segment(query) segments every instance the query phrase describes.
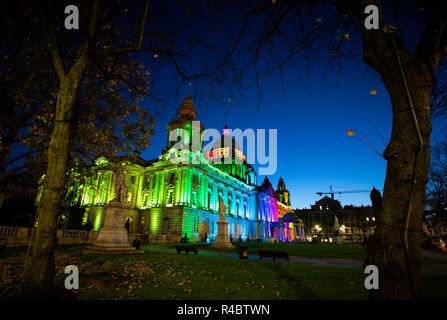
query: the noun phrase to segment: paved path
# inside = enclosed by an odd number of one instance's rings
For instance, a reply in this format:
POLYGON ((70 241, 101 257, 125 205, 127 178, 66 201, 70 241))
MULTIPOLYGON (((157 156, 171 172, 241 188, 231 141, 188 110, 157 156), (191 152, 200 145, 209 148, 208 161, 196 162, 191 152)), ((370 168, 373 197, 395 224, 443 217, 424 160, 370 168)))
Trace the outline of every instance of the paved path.
POLYGON ((424 249, 422 251, 423 256, 424 256, 440 260, 445 261, 447 264, 447 254, 445 253, 435 252, 424 249))
MULTIPOLYGON (((291 256, 289 260, 293 263, 307 264, 311 265, 335 267, 358 268, 363 268, 363 261, 339 259, 321 258, 313 258, 295 257, 291 256)), ((423 250, 423 255, 426 256, 446 261, 446 265, 423 265, 422 268, 423 273, 438 274, 447 274, 447 255, 433 252, 427 250, 423 250)), ((176 251, 173 245, 157 245, 149 245, 145 247, 145 251, 176 254, 176 251)), ((198 255, 229 258, 233 258, 237 259, 239 257, 237 253, 217 252, 199 249, 198 255)), ((251 260, 259 260, 259 255, 249 254, 248 258, 251 260)), ((265 258, 262 260, 271 260, 271 258, 265 258)), ((286 261, 283 259, 277 259, 277 261, 286 261)))

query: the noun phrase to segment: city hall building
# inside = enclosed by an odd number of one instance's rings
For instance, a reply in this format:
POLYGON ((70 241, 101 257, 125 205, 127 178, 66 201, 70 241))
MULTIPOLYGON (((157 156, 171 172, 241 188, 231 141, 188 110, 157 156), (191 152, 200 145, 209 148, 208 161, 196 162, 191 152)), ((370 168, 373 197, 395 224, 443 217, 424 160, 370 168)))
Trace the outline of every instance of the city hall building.
MULTIPOLYGON (((203 144, 202 140, 203 126, 199 128, 200 134, 193 134, 193 123, 196 119, 196 111, 192 98, 188 96, 184 100, 177 113, 177 118, 170 121, 167 126, 168 142, 157 160, 146 161, 142 159, 139 163, 124 163, 128 196, 130 232, 142 234, 149 242, 179 242, 186 233, 189 241, 199 241, 206 236, 212 241, 217 236, 217 222, 219 218, 219 204, 221 199, 228 206, 226 219, 229 223, 229 233, 233 240, 288 241, 303 239, 304 235, 298 223, 284 220, 284 216, 293 211, 290 202, 290 196, 281 177, 276 192, 266 177, 260 186, 256 185, 257 174, 252 166, 246 161, 241 148, 225 129, 220 139, 214 142, 212 149, 207 153, 202 153, 203 144), (179 140, 185 144, 180 151, 173 147, 179 140), (182 137, 177 141, 170 141, 169 136, 182 137)), ((106 159, 97 159, 93 176, 77 177, 68 192, 74 193, 74 202, 86 208, 83 222, 92 224, 94 230, 98 231, 104 223, 104 205, 114 198, 114 179, 115 173, 108 169, 109 165, 106 159)))

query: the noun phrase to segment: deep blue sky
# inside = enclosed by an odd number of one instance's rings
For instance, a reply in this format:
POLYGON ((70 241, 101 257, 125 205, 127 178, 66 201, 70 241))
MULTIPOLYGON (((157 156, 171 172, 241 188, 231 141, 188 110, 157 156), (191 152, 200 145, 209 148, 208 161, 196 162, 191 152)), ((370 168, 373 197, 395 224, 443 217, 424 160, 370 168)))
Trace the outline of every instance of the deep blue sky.
MULTIPOLYGON (((390 137, 392 120, 391 106, 387 92, 380 80, 371 74, 367 76, 353 67, 342 75, 339 82, 328 80, 317 71, 308 79, 307 86, 304 77, 294 83, 287 82, 281 87, 277 78, 264 83, 260 105, 255 102, 256 92, 248 92, 245 100, 228 102, 226 97, 222 97, 220 102, 203 106, 196 102, 197 118, 208 128, 212 127, 221 130, 226 123, 231 128, 278 129, 278 166, 275 174, 268 177, 275 188, 280 175, 284 178, 287 188, 291 193, 292 208, 307 208, 321 197, 316 195, 317 191, 327 192, 331 184, 335 191, 358 190, 371 189, 373 185, 382 192, 386 170, 386 161, 373 152, 361 141, 347 135, 348 128, 358 129, 372 140, 377 148, 383 152, 384 146, 380 137, 370 123, 371 122, 386 140, 390 137), (376 96, 369 93, 373 89, 377 90, 376 96)), ((162 112, 157 114, 156 134, 153 140, 153 145, 142 153, 143 158, 149 159, 157 157, 166 142, 166 125, 168 120, 176 116, 176 109, 167 107, 162 112)), ((370 205, 369 192, 336 195, 343 205, 370 205)), ((433 135, 438 134, 442 126, 435 122, 433 128, 433 135)), ((258 176, 259 185, 265 176, 258 176)), ((184 97, 189 93, 187 89, 183 93, 184 97)))
MULTIPOLYGON (((170 59, 144 54, 141 59, 150 71, 153 80, 150 85, 151 94, 157 97, 165 97, 177 91, 180 95, 168 99, 168 106, 160 109, 160 105, 147 103, 146 107, 154 114, 156 122, 153 144, 140 154, 147 160, 157 158, 165 145, 167 136, 166 127, 169 120, 176 117, 177 108, 189 92, 195 101, 199 120, 208 128, 222 129, 226 124, 233 129, 278 129, 278 165, 276 173, 268 177, 276 189, 278 178, 282 176, 291 195, 292 207, 297 208, 307 208, 320 198, 315 192, 328 192, 331 184, 338 191, 371 189, 373 185, 382 191, 386 170, 386 161, 375 153, 357 138, 369 137, 381 153, 385 147, 377 131, 387 140, 391 135, 392 113, 388 94, 379 77, 362 62, 358 64, 345 58, 340 78, 336 78, 335 70, 328 70, 329 77, 323 75, 323 69, 313 62, 309 74, 300 73, 309 61, 295 60, 295 67, 285 67, 285 77, 280 78, 278 73, 263 83, 260 96, 255 88, 242 88, 226 82, 231 74, 226 74, 219 85, 224 89, 220 90, 192 83, 184 82, 179 85, 178 76, 172 66, 168 66, 170 59), (348 129, 361 130, 353 138, 347 135, 348 129), (207 90, 214 93, 209 102, 205 104, 207 90), (377 94, 371 96, 371 89, 377 89, 377 94)), ((186 24, 184 32, 187 36, 180 44, 179 52, 183 52, 182 45, 187 47, 188 57, 179 67, 187 74, 213 69, 213 61, 222 59, 227 39, 215 28, 210 27, 214 23, 229 26, 227 31, 238 31, 243 20, 237 20, 224 15, 222 21, 214 21, 215 16, 205 14, 202 23, 186 24), (210 46, 203 45, 199 42, 190 47, 190 35, 197 35, 210 46)), ((181 20, 188 2, 173 3, 160 1, 151 8, 149 21, 162 31, 172 29, 171 24, 181 20)), ((370 205, 369 192, 336 195, 343 205, 370 205)), ((432 140, 445 137, 446 119, 433 121, 432 140)), ((241 46, 240 53, 233 56, 243 68, 254 57, 241 46)), ((328 53, 323 51, 316 55, 325 63, 328 53)), ((248 67, 245 80, 252 81, 253 74, 248 67)), ((361 47, 359 40, 352 34, 352 42, 361 47)), ((267 63, 271 57, 267 54, 260 62, 267 63)), ((190 18, 195 19, 205 12, 199 11, 190 18)), ((310 18, 309 28, 313 31, 315 22, 310 18)), ((264 176, 258 176, 258 184, 262 183, 264 176)), ((418 41, 409 41, 410 47, 418 41)), ((255 24, 256 31, 260 24, 255 24)), ((418 26, 418 22, 411 25, 418 26)), ((276 49, 281 52, 282 47, 276 49)))
MULTIPOLYGON (((292 207, 297 208, 309 208, 319 197, 316 192, 328 192, 331 184, 335 191, 360 190, 371 190, 373 185, 382 192, 386 171, 386 161, 358 139, 368 137, 381 153, 385 147, 380 136, 381 134, 387 142, 391 134, 392 116, 390 98, 379 77, 362 62, 358 63, 344 58, 343 71, 337 80, 335 70, 328 70, 329 77, 325 76, 322 67, 312 62, 312 70, 307 74, 301 72, 309 62, 296 58, 294 67, 285 66, 285 78, 279 78, 278 74, 262 84, 260 104, 256 100, 258 93, 254 88, 242 90, 244 97, 237 100, 233 97, 234 86, 228 83, 228 88, 212 98, 216 102, 204 104, 205 99, 203 91, 199 97, 194 96, 195 83, 181 86, 180 97, 170 100, 171 107, 156 113, 156 135, 153 140, 153 145, 141 154, 146 159, 157 157, 166 142, 166 123, 176 116, 176 111, 183 98, 190 92, 195 100, 199 118, 207 128, 222 129, 226 123, 230 128, 278 129, 278 167, 276 173, 268 177, 276 189, 278 178, 282 176, 291 195, 292 207), (362 133, 350 138, 346 132, 350 129, 359 129, 362 133), (373 89, 378 91, 374 96, 369 92, 373 89)), ((200 24, 189 30, 189 34, 201 34, 204 39, 220 46, 225 43, 215 30, 200 24)), ((343 205, 370 205, 369 192, 336 195, 343 205)), ((193 56, 197 56, 196 64, 186 65, 192 69, 196 68, 211 55, 203 45, 195 50, 193 56)), ((164 90, 172 86, 168 72, 160 68, 162 77, 158 77, 163 83, 154 83, 159 89, 164 90)), ((421 30, 416 27, 408 31, 407 45, 413 49, 421 30)), ((434 120, 432 136, 443 137, 440 133, 446 124, 434 120)), ((243 20, 223 19, 220 23, 228 22, 229 30, 237 30, 243 20)), ((240 64, 250 64, 252 56, 242 51, 240 64)), ((329 53, 324 50, 315 55, 322 63, 326 63, 329 53)), ((352 43, 361 52, 361 40, 351 32, 352 43)), ((330 6, 317 12, 323 15, 323 21, 332 14, 330 6)), ((287 24, 283 30, 294 32, 296 17, 292 17, 291 24, 287 24)), ((257 62, 266 63, 275 57, 267 53, 257 62)), ((309 23, 306 30, 312 34, 315 22, 309 15, 309 23)), ((394 14, 387 19, 394 25, 399 25, 394 14)), ((155 76, 157 61, 149 61, 155 76)), ((397 12, 405 16, 409 14, 406 10, 397 12)), ((276 51, 282 52, 285 47, 275 47, 276 51)), ((414 9, 408 8, 414 21, 414 9)), ((265 178, 258 175, 258 185, 265 178)), ((260 25, 255 23, 254 35, 260 25)))

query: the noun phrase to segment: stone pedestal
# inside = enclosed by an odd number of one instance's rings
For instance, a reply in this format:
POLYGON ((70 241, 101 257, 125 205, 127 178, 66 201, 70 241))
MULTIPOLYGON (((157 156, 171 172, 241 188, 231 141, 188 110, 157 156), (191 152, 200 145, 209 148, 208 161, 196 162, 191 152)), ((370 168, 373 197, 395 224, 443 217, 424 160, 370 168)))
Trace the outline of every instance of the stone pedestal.
POLYGON ((214 244, 210 247, 217 248, 234 248, 234 247, 231 243, 230 238, 228 234, 228 224, 229 224, 226 220, 222 220, 222 219, 217 222, 218 226, 218 236, 217 234, 214 244))
POLYGON ((130 246, 128 232, 125 226, 125 222, 128 209, 127 204, 112 200, 105 208, 105 219, 103 227, 100 230, 96 239, 91 246, 89 246, 84 250, 88 253, 122 254, 141 253, 144 251, 136 251, 134 247, 130 246))

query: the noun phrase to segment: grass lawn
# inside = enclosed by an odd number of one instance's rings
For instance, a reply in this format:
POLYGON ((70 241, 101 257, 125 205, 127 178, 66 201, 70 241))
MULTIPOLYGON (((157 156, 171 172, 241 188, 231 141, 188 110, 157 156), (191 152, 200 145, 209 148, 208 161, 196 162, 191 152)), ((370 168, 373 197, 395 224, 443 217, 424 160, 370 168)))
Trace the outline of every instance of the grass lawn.
MULTIPOLYGON (((341 245, 317 243, 295 243, 291 244, 279 243, 278 244, 257 242, 246 242, 242 243, 234 242, 236 249, 218 249, 221 251, 238 252, 239 245, 247 245, 249 254, 257 254, 257 250, 282 250, 287 252, 289 256, 311 257, 324 258, 333 258, 346 259, 363 260, 366 256, 365 250, 361 244, 345 244, 341 245)), ((189 244, 197 247, 200 250, 209 250, 214 251, 215 249, 211 248, 211 244, 199 243, 201 244, 189 244)))
MULTIPOLYGON (((366 257, 366 253, 364 247, 359 244, 341 244, 307 243, 298 243, 288 244, 280 243, 276 244, 270 243, 248 242, 242 243, 234 242, 235 249, 218 249, 218 250, 211 248, 211 244, 201 243, 187 245, 196 246, 198 250, 221 251, 237 253, 239 245, 247 245, 249 254, 253 254, 257 255, 257 250, 282 250, 287 252, 289 256, 296 256, 312 258, 352 259, 353 260, 364 260, 366 257)), ((434 258, 424 257, 424 264, 447 264, 445 261, 434 258)))
MULTIPOLYGON (((65 248, 56 253, 56 271, 55 286, 62 287, 65 280, 64 267, 74 263, 80 270, 80 288, 77 292, 76 299, 256 299, 367 299, 369 293, 363 288, 364 275, 360 269, 326 267, 279 262, 243 260, 203 256, 167 254, 148 252, 138 255, 123 256, 105 255, 81 255, 78 248, 65 248)), ((11 299, 18 292, 23 273, 24 251, 15 251, 11 253, 0 255, 0 299, 11 299)), ((427 298, 447 299, 447 294, 444 289, 447 285, 447 276, 425 276, 426 283, 422 297, 427 298)))

